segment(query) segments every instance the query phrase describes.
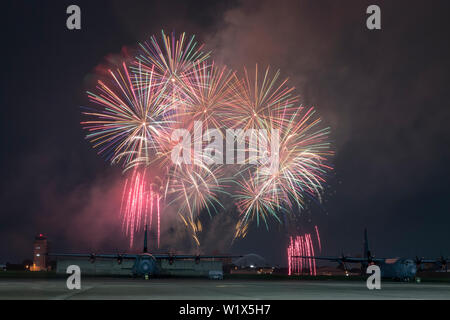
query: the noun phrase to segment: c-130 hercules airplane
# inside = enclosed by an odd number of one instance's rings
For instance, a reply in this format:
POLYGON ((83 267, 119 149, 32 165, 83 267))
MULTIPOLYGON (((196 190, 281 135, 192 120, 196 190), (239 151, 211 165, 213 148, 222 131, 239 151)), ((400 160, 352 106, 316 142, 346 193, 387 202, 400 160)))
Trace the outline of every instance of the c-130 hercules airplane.
POLYGON ((418 270, 425 263, 434 263, 447 271, 447 266, 450 261, 450 258, 441 257, 438 259, 410 258, 378 258, 374 257, 369 249, 367 230, 366 228, 364 231, 364 257, 357 257, 345 256, 343 253, 340 257, 308 256, 292 256, 292 258, 309 258, 313 259, 333 261, 337 262, 344 267, 344 270, 347 271, 347 263, 361 263, 361 273, 365 275, 368 265, 376 265, 380 267, 381 277, 390 279, 408 281, 414 279, 418 270))
POLYGON ((146 278, 159 274, 161 270, 157 264, 157 260, 168 260, 170 265, 176 260, 193 260, 197 263, 199 263, 201 259, 217 259, 238 258, 243 256, 219 255, 210 256, 204 255, 189 255, 167 254, 152 254, 147 251, 147 226, 145 226, 144 245, 142 253, 138 254, 76 254, 78 253, 70 254, 49 254, 49 256, 60 257, 69 257, 88 258, 93 264, 96 258, 107 259, 116 259, 120 265, 124 259, 135 260, 132 268, 131 268, 133 276, 141 276, 146 278))

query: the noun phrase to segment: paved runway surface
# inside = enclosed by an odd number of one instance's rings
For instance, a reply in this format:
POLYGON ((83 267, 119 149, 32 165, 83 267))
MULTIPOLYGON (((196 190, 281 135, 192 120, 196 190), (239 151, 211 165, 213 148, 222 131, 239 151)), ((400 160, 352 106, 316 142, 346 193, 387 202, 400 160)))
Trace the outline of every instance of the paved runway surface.
POLYGON ((0 279, 0 299, 185 299, 196 300, 219 299, 324 299, 450 299, 450 284, 417 283, 398 283, 388 282, 382 283, 382 290, 368 290, 364 282, 354 281, 264 281, 226 280, 218 281, 202 279, 154 279, 146 281, 141 279, 114 279, 90 279, 82 280, 82 290, 68 290, 64 279, 37 280, 31 279, 0 279))

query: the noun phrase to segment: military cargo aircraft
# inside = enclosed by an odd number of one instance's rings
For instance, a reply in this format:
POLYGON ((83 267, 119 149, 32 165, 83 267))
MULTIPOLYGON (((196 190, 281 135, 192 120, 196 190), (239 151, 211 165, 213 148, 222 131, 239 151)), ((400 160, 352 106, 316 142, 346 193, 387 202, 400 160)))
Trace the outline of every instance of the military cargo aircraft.
POLYGON ((446 271, 450 258, 445 258, 442 256, 437 259, 426 259, 417 257, 415 258, 378 258, 374 257, 369 249, 367 230, 366 228, 364 231, 364 257, 356 257, 346 256, 343 254, 340 256, 292 256, 292 258, 310 258, 320 260, 334 261, 343 266, 345 271, 348 271, 347 264, 350 263, 360 263, 362 274, 366 274, 366 270, 369 265, 377 265, 380 267, 381 277, 398 280, 408 281, 414 279, 418 270, 419 270, 424 263, 432 263, 436 265, 440 268, 446 271))
POLYGON ((198 264, 201 259, 221 259, 238 258, 243 256, 219 255, 190 255, 168 254, 152 254, 147 251, 147 225, 145 229, 143 253, 137 254, 94 254, 96 253, 86 254, 71 253, 67 254, 49 254, 49 256, 60 257, 69 257, 88 258, 93 264, 97 258, 106 259, 116 259, 119 264, 121 264, 123 260, 135 260, 132 268, 131 269, 133 275, 147 278, 159 274, 161 270, 157 264, 157 260, 168 260, 170 265, 176 260, 193 260, 198 264))

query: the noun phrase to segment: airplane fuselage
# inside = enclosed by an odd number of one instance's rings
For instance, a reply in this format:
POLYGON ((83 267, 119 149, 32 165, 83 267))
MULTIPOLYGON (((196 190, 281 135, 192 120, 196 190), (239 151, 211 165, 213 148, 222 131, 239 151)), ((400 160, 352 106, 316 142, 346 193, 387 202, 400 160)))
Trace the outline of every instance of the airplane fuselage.
POLYGON ((405 258, 396 258, 392 259, 386 259, 382 262, 378 262, 377 264, 380 268, 381 272, 381 277, 386 278, 398 280, 411 280, 415 278, 417 271, 417 267, 414 260, 405 258))
POLYGON ((159 268, 156 259, 151 254, 147 253, 143 253, 143 254, 138 255, 135 260, 132 270, 133 275, 138 276, 144 276, 146 275, 151 276, 159 273, 159 268))

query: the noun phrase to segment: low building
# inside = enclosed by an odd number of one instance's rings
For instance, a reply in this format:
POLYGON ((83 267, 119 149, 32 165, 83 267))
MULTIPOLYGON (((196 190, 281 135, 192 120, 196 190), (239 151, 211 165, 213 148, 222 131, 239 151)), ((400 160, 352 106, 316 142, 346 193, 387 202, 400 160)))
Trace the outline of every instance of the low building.
POLYGON ((235 260, 233 264, 239 268, 243 269, 248 268, 252 269, 255 268, 266 268, 271 267, 264 258, 259 255, 252 253, 250 253, 236 260, 235 260))
POLYGON ((266 259, 256 254, 252 253, 244 256, 238 259, 233 263, 234 267, 230 269, 230 274, 272 274, 276 268, 267 263, 266 259))

